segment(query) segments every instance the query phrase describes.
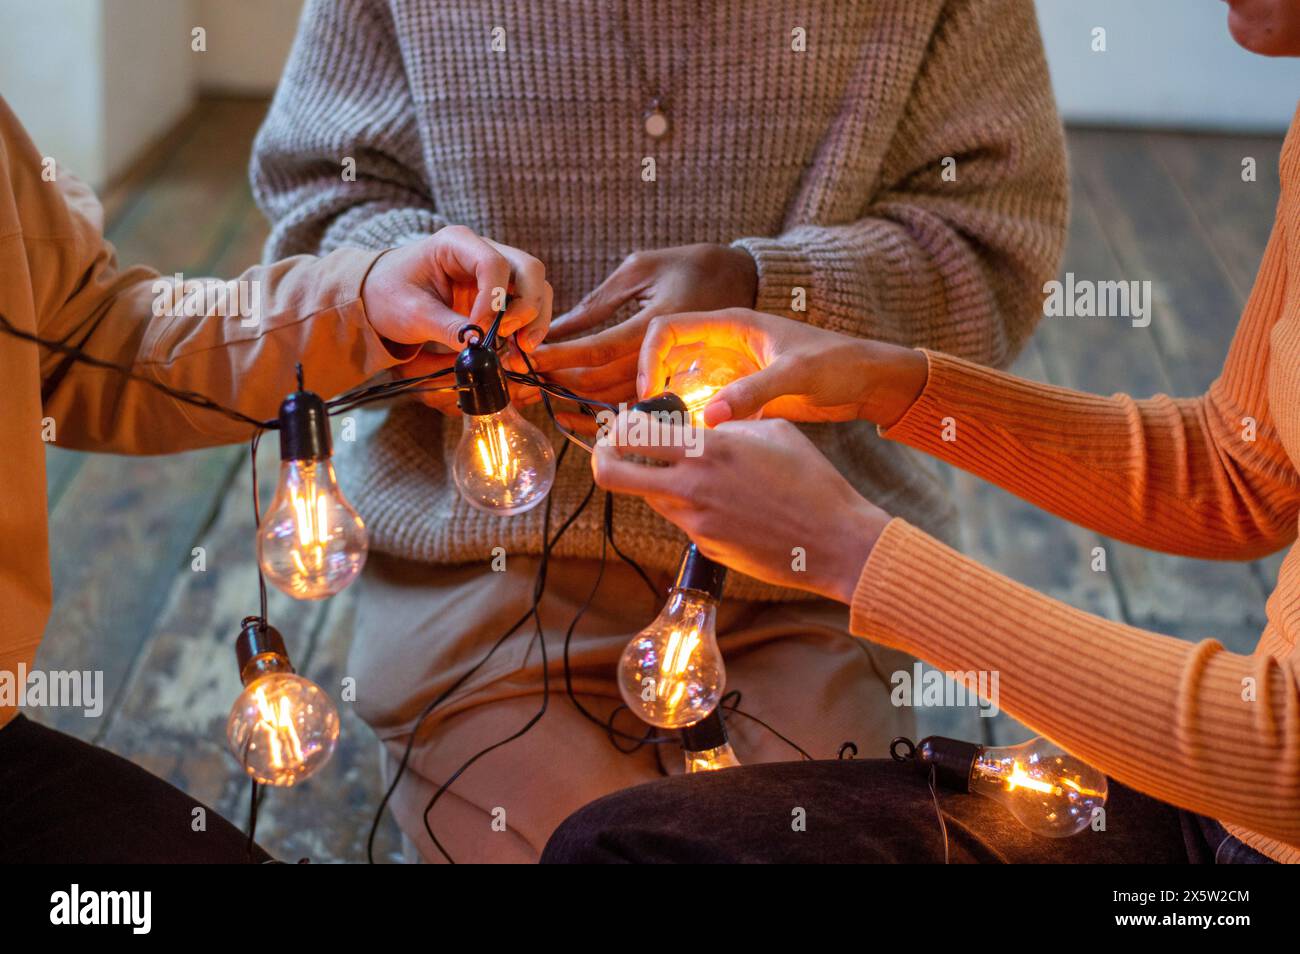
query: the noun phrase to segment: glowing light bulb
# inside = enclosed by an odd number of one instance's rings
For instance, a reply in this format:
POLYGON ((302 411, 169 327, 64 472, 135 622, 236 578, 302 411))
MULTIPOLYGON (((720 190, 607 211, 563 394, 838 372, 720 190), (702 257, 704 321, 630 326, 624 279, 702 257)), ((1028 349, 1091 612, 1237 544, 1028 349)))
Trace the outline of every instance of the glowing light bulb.
POLYGON ((233 705, 227 722, 227 743, 247 774, 261 784, 286 787, 301 781, 318 771, 331 758, 339 736, 339 717, 334 703, 319 686, 292 671, 280 634, 257 617, 246 619, 237 646, 245 688, 233 705))
POLYGON ((716 638, 716 612, 725 574, 724 568, 702 556, 692 543, 684 554, 676 583, 670 591, 666 605, 655 620, 628 643, 618 664, 619 687, 627 706, 645 722, 665 729, 680 729, 700 721, 718 706, 725 684, 725 666, 716 638))
POLYGON ((281 465, 277 490, 258 528, 258 559, 264 575, 279 590, 299 600, 318 600, 334 595, 351 583, 364 568, 369 542, 363 521, 341 492, 332 464, 328 419, 323 401, 312 392, 298 391, 285 400, 280 411, 281 465))
POLYGON ((480 510, 502 515, 522 513, 534 507, 543 500, 553 484, 555 473, 555 456, 552 447, 540 430, 527 421, 510 405, 502 410, 491 414, 464 414, 464 430, 453 460, 453 475, 457 487, 465 501, 480 510))
POLYGON ((704 427, 703 410, 717 392, 737 379, 756 372, 758 367, 746 356, 730 349, 714 347, 682 348, 675 361, 673 354, 669 356, 670 375, 665 389, 681 397, 693 424, 704 427))
POLYGON ((458 405, 464 413, 464 430, 453 459, 453 477, 463 500, 478 509, 502 516, 523 513, 543 501, 554 481, 556 465, 554 450, 540 430, 522 417, 510 404, 505 378, 497 355, 489 348, 471 344, 457 359, 456 376, 459 392, 458 405))
POLYGON ((983 795, 1006 807, 1028 830, 1045 837, 1069 837, 1089 827, 1096 813, 1106 802, 1108 787, 1106 775, 1041 737, 1014 746, 985 747, 940 737, 929 737, 916 745, 916 762, 924 771, 933 765, 941 782, 950 787, 983 795))
POLYGON ((741 764, 729 741, 726 729, 719 710, 715 709, 701 721, 682 730, 682 739, 685 761, 686 774, 737 767, 741 764))
POLYGON ((368 548, 367 535, 361 518, 342 495, 331 462, 323 461, 282 461, 279 486, 259 529, 259 560, 266 578, 281 591, 298 599, 317 600, 336 594, 354 580, 364 565, 368 548))

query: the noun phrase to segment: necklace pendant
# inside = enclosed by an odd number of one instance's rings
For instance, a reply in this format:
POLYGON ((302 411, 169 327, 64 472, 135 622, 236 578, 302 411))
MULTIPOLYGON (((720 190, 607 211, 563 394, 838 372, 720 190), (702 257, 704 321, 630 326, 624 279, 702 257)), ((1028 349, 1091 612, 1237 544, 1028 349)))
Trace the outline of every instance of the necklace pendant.
POLYGON ((669 126, 668 118, 662 110, 657 107, 647 114, 645 121, 645 132, 654 139, 660 139, 668 132, 669 126))

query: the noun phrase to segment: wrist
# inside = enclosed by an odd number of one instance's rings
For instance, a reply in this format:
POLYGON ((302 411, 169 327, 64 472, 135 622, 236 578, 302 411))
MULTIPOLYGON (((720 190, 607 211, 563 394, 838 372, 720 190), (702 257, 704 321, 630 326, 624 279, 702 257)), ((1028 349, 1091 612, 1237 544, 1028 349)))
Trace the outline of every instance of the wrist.
POLYGON ((838 543, 831 576, 823 594, 846 605, 850 604, 866 564, 878 540, 891 518, 889 514, 865 500, 858 497, 858 503, 847 513, 837 539, 843 542, 838 543))
POLYGON ((919 350, 876 341, 862 341, 861 371, 866 390, 859 408, 859 416, 884 428, 890 428, 907 413, 923 391, 928 381, 929 363, 925 353, 919 350))
POLYGON ((733 246, 718 246, 723 254, 730 281, 735 290, 736 307, 754 309, 756 304, 758 295, 758 265, 753 256, 746 249, 733 246))

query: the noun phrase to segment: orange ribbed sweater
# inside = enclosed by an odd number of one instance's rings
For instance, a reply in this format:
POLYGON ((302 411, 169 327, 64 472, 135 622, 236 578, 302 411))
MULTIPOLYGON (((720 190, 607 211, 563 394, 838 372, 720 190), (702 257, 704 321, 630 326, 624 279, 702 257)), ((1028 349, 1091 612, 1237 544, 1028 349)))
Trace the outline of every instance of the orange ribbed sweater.
MULTIPOLYGON (((1292 545, 1267 604, 1267 625, 1252 655, 1231 654, 1212 638, 1194 644, 1095 617, 1026 588, 953 551, 900 519, 890 522, 866 564, 852 601, 852 632, 917 655, 943 670, 999 670, 1001 708, 1112 777, 1153 797, 1221 820, 1230 832, 1277 861, 1300 862, 1300 549, 1292 545)), ((927 386, 908 412, 883 434, 957 465, 1075 523, 1148 548, 1194 557, 1248 560, 1296 543, 1300 496, 1300 287, 1286 279, 1300 270, 1300 112, 1282 149, 1282 193, 1270 242, 1222 373, 1203 397, 1193 399, 1104 397, 1029 382, 948 356, 930 353, 927 386), (942 440, 943 419, 956 421, 956 441, 942 440)))

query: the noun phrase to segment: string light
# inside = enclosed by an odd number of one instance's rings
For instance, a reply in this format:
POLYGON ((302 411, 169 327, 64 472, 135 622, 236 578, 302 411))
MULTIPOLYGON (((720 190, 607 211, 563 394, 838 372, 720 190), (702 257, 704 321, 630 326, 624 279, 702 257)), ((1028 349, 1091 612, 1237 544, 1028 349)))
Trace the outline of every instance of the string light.
POLYGON ((547 496, 554 481, 556 470, 555 452, 541 431, 523 418, 510 402, 506 376, 492 345, 497 324, 480 341, 472 342, 459 354, 455 366, 459 405, 464 421, 462 436, 452 459, 453 478, 463 499, 476 508, 502 517, 531 510, 547 496))
POLYGON ((675 356, 670 354, 670 373, 665 389, 681 399, 691 422, 698 427, 704 427, 703 411, 714 395, 725 386, 740 378, 757 372, 757 366, 743 354, 726 348, 707 346, 695 348, 682 348, 675 356))
POLYGON ((1071 836, 1087 829, 1106 802, 1108 789, 1106 775, 1039 736, 1015 746, 989 747, 932 735, 913 746, 907 739, 896 739, 890 749, 896 760, 914 759, 919 769, 952 790, 981 794, 1002 805, 1027 829, 1041 836, 1058 838, 1071 836), (910 754, 899 756, 899 747, 911 748, 910 754))
POLYGON ((700 722, 719 705, 725 685, 725 666, 716 638, 716 613, 725 577, 725 568, 703 556, 692 542, 683 553, 675 583, 669 591, 667 602, 655 620, 628 643, 618 663, 619 689, 627 706, 644 721, 659 728, 678 729, 700 722))
POLYGON ((338 484, 331 459, 331 440, 326 404, 319 396, 304 389, 300 388, 283 401, 279 415, 281 463, 277 490, 260 525, 257 537, 259 564, 266 578, 281 591, 297 599, 319 600, 339 593, 359 575, 367 558, 368 542, 364 522, 344 496, 338 484))
POLYGON ((693 725, 684 728, 681 732, 685 763, 685 770, 687 774, 737 767, 741 764, 730 743, 727 731, 719 709, 714 709, 708 716, 693 725))
POLYGON ((334 703, 319 686, 294 672, 280 633, 259 617, 246 617, 235 647, 244 689, 233 705, 227 723, 228 744, 245 771, 257 783, 287 788, 317 772, 332 757, 339 735, 339 717, 334 703))

